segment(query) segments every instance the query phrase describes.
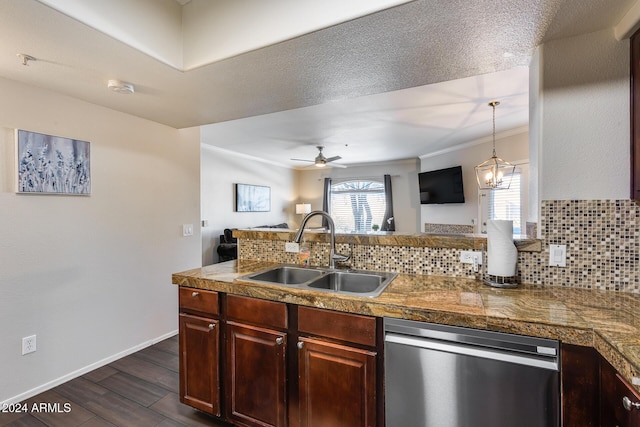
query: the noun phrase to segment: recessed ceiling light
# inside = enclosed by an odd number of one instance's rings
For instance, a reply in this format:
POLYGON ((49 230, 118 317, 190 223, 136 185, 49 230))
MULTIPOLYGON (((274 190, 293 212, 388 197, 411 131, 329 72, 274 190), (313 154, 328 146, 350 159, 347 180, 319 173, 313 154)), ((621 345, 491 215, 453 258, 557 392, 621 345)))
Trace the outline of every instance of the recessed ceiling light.
POLYGON ((503 55, 504 58, 510 58, 516 56, 511 52, 504 52, 503 55))
POLYGON ((133 94, 135 90, 133 85, 119 80, 108 80, 108 88, 113 91, 117 93, 124 94, 133 94))

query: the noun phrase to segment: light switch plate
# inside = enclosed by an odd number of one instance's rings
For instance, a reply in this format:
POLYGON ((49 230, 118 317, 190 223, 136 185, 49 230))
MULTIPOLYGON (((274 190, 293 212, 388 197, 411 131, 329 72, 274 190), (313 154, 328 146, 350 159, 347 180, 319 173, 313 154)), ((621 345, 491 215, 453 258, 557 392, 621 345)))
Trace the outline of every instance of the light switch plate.
POLYGON ((566 245, 549 245, 549 266, 553 266, 566 267, 566 245))

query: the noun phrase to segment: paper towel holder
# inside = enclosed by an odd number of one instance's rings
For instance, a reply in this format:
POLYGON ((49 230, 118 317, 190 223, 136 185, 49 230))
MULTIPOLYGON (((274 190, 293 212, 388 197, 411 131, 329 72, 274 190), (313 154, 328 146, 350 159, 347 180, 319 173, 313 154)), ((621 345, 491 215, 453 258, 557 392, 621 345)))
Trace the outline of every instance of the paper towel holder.
MULTIPOLYGON (((483 261, 482 266, 482 282, 487 285, 492 287, 499 288, 516 288, 519 284, 517 276, 499 276, 491 275, 486 272, 486 267, 487 263, 483 261)), ((483 243, 482 248, 482 257, 484 258, 485 249, 485 245, 483 243)))
POLYGON ((497 288, 516 288, 519 284, 517 280, 517 276, 496 276, 485 274, 483 274, 483 283, 489 286, 497 288))

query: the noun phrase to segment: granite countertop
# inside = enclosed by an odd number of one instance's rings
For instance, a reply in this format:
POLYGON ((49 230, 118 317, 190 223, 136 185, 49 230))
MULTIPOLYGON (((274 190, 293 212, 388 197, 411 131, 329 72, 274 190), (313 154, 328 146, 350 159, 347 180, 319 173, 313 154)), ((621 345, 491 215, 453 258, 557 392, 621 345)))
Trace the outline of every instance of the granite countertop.
POLYGON ((640 296, 625 293, 544 286, 522 285, 515 289, 494 289, 472 279, 399 274, 383 293, 375 298, 360 297, 289 288, 276 285, 260 285, 234 280, 240 276, 275 265, 276 263, 236 260, 174 274, 171 281, 177 285, 210 290, 302 305, 375 316, 401 318, 556 339, 566 343, 594 347, 640 392, 640 296))
MULTIPOLYGON (((480 250, 487 245, 487 234, 458 234, 424 233, 382 232, 373 232, 364 234, 335 234, 336 243, 341 243, 361 245, 428 247, 474 250, 480 250)), ((292 241, 298 230, 269 228, 265 229, 255 228, 257 229, 237 229, 233 231, 233 236, 240 239, 292 241)), ((542 240, 523 236, 514 236, 514 243, 520 252, 540 252, 542 248, 542 240)), ((329 233, 323 230, 306 229, 304 235, 307 242, 329 242, 329 233)))

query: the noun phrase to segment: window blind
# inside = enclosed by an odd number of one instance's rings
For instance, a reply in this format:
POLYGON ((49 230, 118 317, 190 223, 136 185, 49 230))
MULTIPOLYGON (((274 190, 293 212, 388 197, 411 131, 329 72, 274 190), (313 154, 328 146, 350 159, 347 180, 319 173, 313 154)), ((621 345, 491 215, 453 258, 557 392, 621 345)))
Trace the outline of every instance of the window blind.
POLYGON ((509 189, 495 190, 489 192, 488 215, 489 219, 506 220, 512 220, 513 224, 514 234, 521 234, 522 227, 521 222, 521 174, 516 172, 513 176, 509 189))
POLYGON ((386 208, 386 204, 384 190, 384 186, 382 182, 358 180, 344 181, 331 186, 331 215, 336 226, 336 231, 342 233, 367 232, 372 230, 373 225, 377 225, 381 227, 386 208))

